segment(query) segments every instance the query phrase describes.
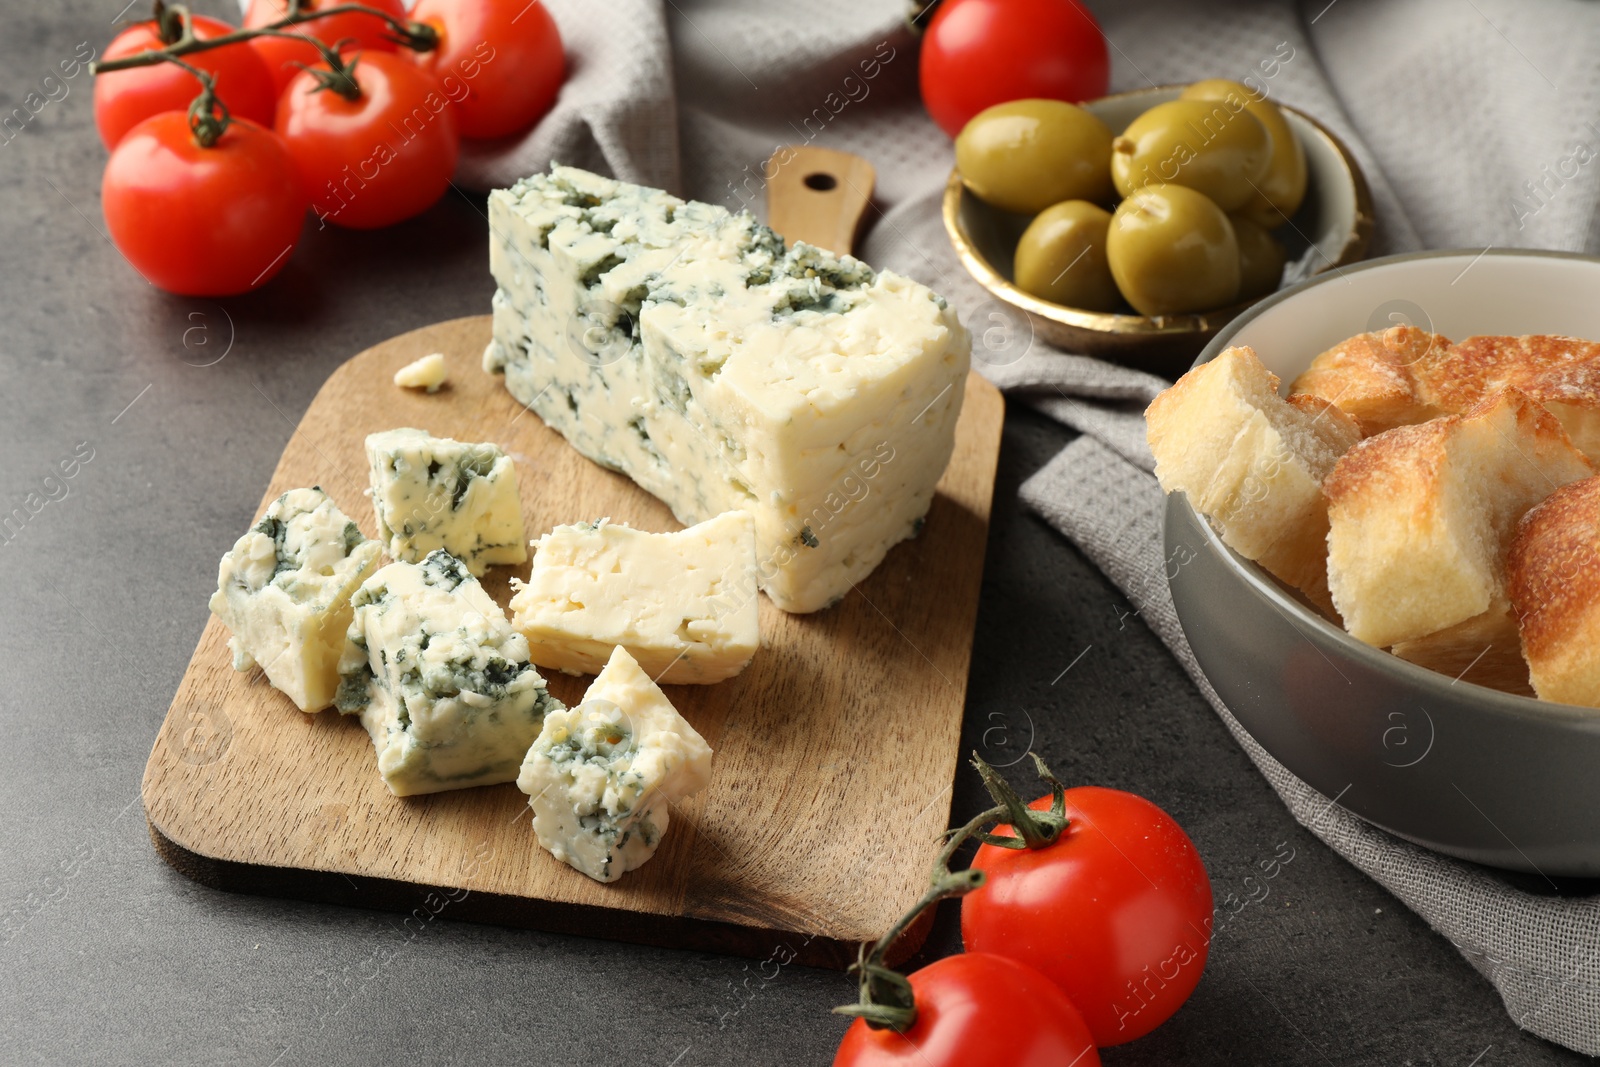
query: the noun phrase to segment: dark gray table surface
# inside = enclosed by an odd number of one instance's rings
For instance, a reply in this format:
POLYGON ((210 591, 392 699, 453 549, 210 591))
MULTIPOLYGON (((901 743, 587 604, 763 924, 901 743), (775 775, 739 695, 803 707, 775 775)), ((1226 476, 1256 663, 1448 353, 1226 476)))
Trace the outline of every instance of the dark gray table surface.
MULTIPOLYGON (((218 302, 167 297, 141 282, 104 237, 97 190, 104 154, 93 131, 90 78, 80 74, 0 151, 0 512, 24 503, 31 491, 47 500, 0 553, 0 1063, 331 1064, 335 1063, 826 1064, 846 1022, 826 1010, 854 996, 846 976, 796 967, 762 972, 743 959, 440 921, 410 940, 388 913, 217 893, 185 880, 152 852, 139 802, 139 781, 155 733, 204 623, 218 555, 245 528, 282 447, 322 381, 348 355, 428 322, 487 311, 490 291, 481 200, 453 194, 420 219, 385 233, 310 232, 283 276, 261 294, 218 302), (94 457, 66 483, 46 483, 54 465, 84 442, 94 457)), ((1192 1001, 1154 1036, 1104 1054, 1109 1064, 1548 1064, 1580 1059, 1518 1030, 1492 991, 1446 941, 1294 823, 1162 647, 1081 554, 1017 503, 1017 485, 1068 440, 1068 431, 1025 410, 1012 410, 1005 431, 963 742, 1005 762, 1032 743, 1067 780, 1133 789, 1173 813, 1200 847, 1220 900, 1285 843, 1295 857, 1215 940, 1207 973, 1192 1001)), ((19 105, 82 40, 103 46, 119 4, 79 0, 37 8, 8 0, 0 40, 0 113, 19 105)), ((924 958, 960 947, 952 909, 942 911, 924 958)), ((957 817, 978 810, 973 774, 962 775, 954 798, 957 817)))

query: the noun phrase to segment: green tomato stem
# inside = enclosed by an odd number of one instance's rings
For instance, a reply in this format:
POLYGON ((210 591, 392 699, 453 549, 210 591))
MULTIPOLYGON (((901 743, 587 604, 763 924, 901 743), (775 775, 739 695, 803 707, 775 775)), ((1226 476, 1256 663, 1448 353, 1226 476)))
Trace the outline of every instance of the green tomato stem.
POLYGON ((166 60, 184 69, 201 82, 202 91, 191 103, 187 113, 188 123, 196 143, 200 148, 211 148, 217 143, 233 120, 224 102, 216 96, 214 80, 210 74, 185 62, 177 57, 169 56, 166 60))
POLYGON ((362 99, 362 91, 352 75, 359 61, 359 56, 345 63, 338 49, 351 39, 344 39, 331 45, 317 39, 286 31, 264 29, 260 35, 287 38, 306 42, 314 46, 320 53, 327 69, 296 63, 300 68, 311 72, 318 83, 312 91, 332 91, 352 102, 362 99))
POLYGON ((418 52, 430 51, 438 47, 438 33, 428 24, 399 19, 375 8, 359 3, 346 3, 315 11, 302 11, 299 0, 291 0, 285 17, 266 26, 255 28, 243 28, 211 39, 201 40, 193 36, 189 14, 181 5, 173 4, 171 9, 182 13, 184 32, 179 40, 161 49, 153 49, 110 60, 91 64, 92 73, 100 74, 153 65, 174 57, 225 47, 263 36, 274 35, 291 27, 340 14, 367 14, 382 19, 393 33, 389 40, 418 52))
POLYGON ((153 20, 156 25, 158 37, 164 44, 169 46, 181 40, 185 31, 188 12, 184 5, 174 5, 171 9, 161 0, 154 0, 153 20))
POLYGON ((1010 785, 989 765, 974 753, 973 762, 991 796, 1004 811, 1016 835, 999 836, 986 833, 978 835, 984 843, 1011 849, 1039 849, 1054 844, 1065 830, 1068 822, 1065 816, 1064 788, 1038 755, 1030 753, 1040 776, 1052 786, 1052 806, 1048 812, 1031 810, 1010 785))
POLYGON ((974 753, 973 762, 996 804, 946 835, 949 839, 935 860, 928 890, 870 949, 862 945, 853 971, 858 973, 859 1002, 834 1008, 834 1013, 862 1018, 871 1029, 890 1029, 903 1033, 916 1022, 917 1013, 914 995, 908 979, 883 963, 891 946, 929 909, 945 898, 963 896, 983 886, 986 876, 980 869, 950 870, 949 863, 962 845, 973 838, 1005 848, 1045 848, 1057 842, 1069 823, 1065 815, 1064 787, 1037 755, 1032 756, 1040 776, 1052 786, 1052 806, 1046 813, 1030 810, 1011 787, 990 766, 974 753), (985 832, 983 827, 1007 820, 1021 835, 998 836, 985 832))

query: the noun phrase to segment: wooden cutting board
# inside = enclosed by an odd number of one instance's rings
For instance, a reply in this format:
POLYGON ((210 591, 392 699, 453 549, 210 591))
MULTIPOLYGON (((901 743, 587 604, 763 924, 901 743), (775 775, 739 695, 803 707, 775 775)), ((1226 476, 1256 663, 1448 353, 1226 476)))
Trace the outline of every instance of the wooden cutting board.
MULTIPOLYGON (((894 548, 880 567, 839 605, 813 615, 787 615, 760 599, 763 648, 746 672, 721 685, 665 687, 667 695, 716 751, 710 788, 674 809, 669 832, 652 861, 613 884, 597 884, 538 848, 524 798, 513 783, 402 799, 389 794, 378 775, 371 743, 355 717, 301 713, 257 671, 233 672, 221 622, 210 618, 155 742, 142 783, 144 803, 155 847, 178 871, 216 888, 410 912, 409 926, 438 916, 836 966, 852 963, 859 943, 876 939, 922 892, 948 818, 1003 411, 999 391, 975 374, 968 379, 954 455, 919 538, 894 548)), ((258 510, 289 488, 319 484, 373 537, 376 523, 365 497, 364 435, 397 426, 417 426, 442 436, 495 442, 515 458, 529 537, 558 524, 607 516, 649 530, 680 529, 663 503, 581 456, 478 366, 491 324, 487 316, 448 321, 394 338, 349 360, 322 387, 287 446, 258 510), (390 376, 403 364, 436 350, 449 360, 450 384, 434 396, 395 387, 390 376)), ((493 567, 483 584, 503 606, 523 567, 493 567)), ((576 704, 589 680, 555 675, 548 680, 557 698, 576 704)))

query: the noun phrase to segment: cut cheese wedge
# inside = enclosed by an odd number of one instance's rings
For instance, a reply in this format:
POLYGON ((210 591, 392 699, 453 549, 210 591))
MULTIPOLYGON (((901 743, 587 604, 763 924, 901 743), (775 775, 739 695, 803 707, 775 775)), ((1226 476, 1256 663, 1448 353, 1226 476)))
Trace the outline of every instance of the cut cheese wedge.
POLYGON ((646 862, 655 852, 670 822, 670 805, 704 788, 710 780, 712 749, 625 650, 618 647, 577 707, 549 712, 522 765, 517 785, 529 798, 537 841, 554 856, 597 881, 611 882, 646 862))
POLYGON ((498 284, 485 369, 502 374, 511 393, 596 463, 623 473, 666 503, 686 526, 737 509, 754 517, 763 591, 785 612, 811 612, 838 601, 874 569, 893 545, 918 533, 950 457, 970 364, 970 338, 944 300, 917 282, 799 242, 792 246, 752 217, 563 166, 490 194, 491 270, 498 284))
POLYGON ((754 521, 748 512, 733 510, 679 532, 651 533, 608 521, 558 526, 535 542, 532 569, 527 582, 512 580, 516 592, 510 602, 513 625, 528 638, 533 663, 572 674, 598 674, 617 646, 624 647, 650 676, 663 684, 710 684, 739 674, 759 648, 757 564, 754 521))

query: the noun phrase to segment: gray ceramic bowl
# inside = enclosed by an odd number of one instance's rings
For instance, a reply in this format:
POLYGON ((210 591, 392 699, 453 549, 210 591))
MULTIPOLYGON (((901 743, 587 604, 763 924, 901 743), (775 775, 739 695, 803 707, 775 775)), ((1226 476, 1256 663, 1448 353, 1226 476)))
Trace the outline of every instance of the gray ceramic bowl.
MULTIPOLYGON (((1286 768, 1341 805, 1387 831, 1452 856, 1547 876, 1600 876, 1600 712, 1500 693, 1428 671, 1359 642, 1312 611, 1259 568, 1228 549, 1181 494, 1172 494, 1165 509, 1166 559, 1188 560, 1169 580, 1177 612, 1203 671, 1246 729, 1286 768)), ((1477 334, 1560 334, 1600 339, 1600 259, 1550 252, 1463 250, 1390 257, 1339 269, 1279 293, 1248 309, 1217 334, 1197 360, 1204 363, 1228 346, 1249 344, 1286 385, 1321 351, 1356 333, 1406 322, 1458 339, 1477 334)))

